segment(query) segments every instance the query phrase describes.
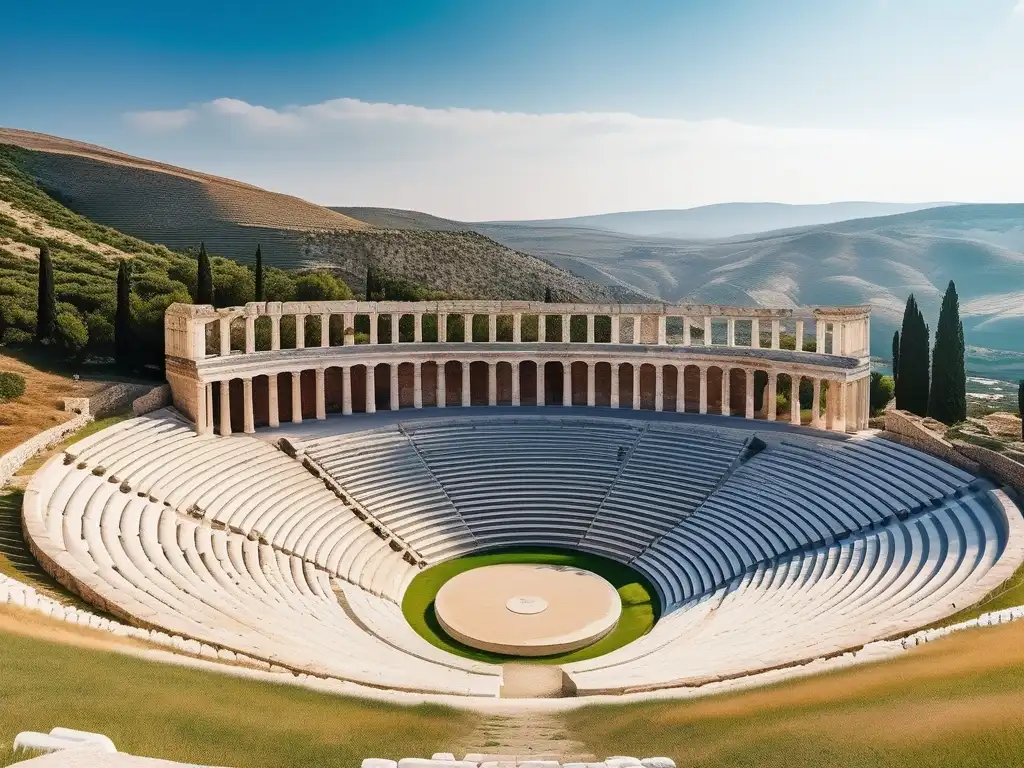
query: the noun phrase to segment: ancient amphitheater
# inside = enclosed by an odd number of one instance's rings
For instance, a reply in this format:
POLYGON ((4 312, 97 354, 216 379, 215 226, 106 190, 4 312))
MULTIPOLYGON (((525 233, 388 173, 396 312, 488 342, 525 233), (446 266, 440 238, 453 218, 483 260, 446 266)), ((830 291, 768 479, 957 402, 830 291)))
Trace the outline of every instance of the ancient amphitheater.
MULTIPOLYGON (((37 471, 24 498, 24 523, 33 551, 48 570, 90 602, 125 621, 170 635, 180 645, 293 672, 345 681, 355 690, 416 693, 441 698, 628 696, 694 688, 840 656, 874 641, 910 633, 977 601, 1014 571, 1022 556, 1021 512, 999 486, 868 430, 869 318, 866 307, 767 310, 706 306, 339 302, 249 305, 233 308, 173 305, 166 315, 167 374, 175 405, 101 431, 68 448, 37 471), (603 653, 551 665, 536 691, 510 687, 511 665, 445 649, 412 627, 402 609, 407 592, 436 565, 506 547, 587 553, 628 568, 654 593, 657 622, 644 634, 603 653), (281 349, 283 317, 302 328, 315 319, 322 343, 281 349), (809 414, 779 395, 803 382, 814 393, 809 414)), ((613 632, 623 606, 599 573, 523 562, 468 571, 442 586, 434 603, 438 620, 462 646, 516 657, 583 649, 613 632)))

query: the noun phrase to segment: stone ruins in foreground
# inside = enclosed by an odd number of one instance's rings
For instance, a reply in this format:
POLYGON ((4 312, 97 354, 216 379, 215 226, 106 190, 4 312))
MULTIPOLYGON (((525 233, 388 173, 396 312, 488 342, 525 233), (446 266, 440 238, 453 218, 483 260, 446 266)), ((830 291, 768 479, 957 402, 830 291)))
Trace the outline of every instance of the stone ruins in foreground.
POLYGON ((772 309, 693 305, 605 305, 486 301, 386 302, 250 302, 246 306, 216 309, 207 305, 172 304, 165 316, 166 367, 175 406, 195 423, 198 433, 254 432, 256 427, 326 417, 327 413, 373 412, 379 409, 502 405, 591 406, 722 414, 799 421, 799 398, 791 398, 790 414, 777 414, 776 393, 780 377, 811 382, 814 395, 810 426, 842 432, 866 429, 869 417, 870 313, 868 306, 772 309), (814 327, 815 352, 803 351, 804 339, 814 327), (783 336, 792 338, 794 350, 781 347, 783 336), (824 412, 818 407, 823 386, 827 394, 824 412))

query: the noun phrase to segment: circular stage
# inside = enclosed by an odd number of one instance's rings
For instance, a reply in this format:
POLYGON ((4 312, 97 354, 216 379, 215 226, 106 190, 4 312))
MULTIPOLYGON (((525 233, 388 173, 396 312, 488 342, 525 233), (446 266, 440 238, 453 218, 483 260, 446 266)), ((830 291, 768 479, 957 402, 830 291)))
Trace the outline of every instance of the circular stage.
POLYGON ((605 636, 615 628, 622 611, 621 598, 613 585, 594 573, 570 566, 538 564, 500 564, 471 569, 448 580, 437 593, 434 603, 435 615, 443 630, 460 642, 477 649, 514 656, 542 656, 571 651, 590 645, 605 636))

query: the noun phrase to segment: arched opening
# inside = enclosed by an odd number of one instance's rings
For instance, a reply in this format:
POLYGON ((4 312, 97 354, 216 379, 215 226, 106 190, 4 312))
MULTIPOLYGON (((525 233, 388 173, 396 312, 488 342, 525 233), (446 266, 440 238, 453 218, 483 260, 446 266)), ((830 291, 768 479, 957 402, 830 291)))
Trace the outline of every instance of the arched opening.
POLYGON ((513 382, 513 369, 511 363, 502 361, 497 363, 495 368, 496 384, 496 403, 499 405, 511 405, 513 400, 512 396, 513 382))
POLYGON ((683 389, 684 398, 682 411, 690 413, 699 413, 700 397, 700 369, 695 365, 686 365, 683 370, 683 389))
POLYGON ((777 412, 776 419, 780 421, 787 421, 794 425, 800 425, 799 398, 799 378, 789 374, 783 373, 778 375, 777 392, 777 412), (797 413, 794 420, 792 412, 794 404, 794 398, 796 398, 797 413))
POLYGON ((315 371, 310 369, 301 372, 300 381, 302 400, 302 411, 303 419, 316 419, 316 400, 317 396, 316 385, 316 376, 315 371))
POLYGON ((520 401, 522 405, 537 405, 537 365, 535 361, 527 360, 519 363, 520 391, 520 401))
POLYGON ((678 385, 678 368, 674 365, 664 365, 663 370, 663 409, 666 411, 679 411, 678 385))
POLYGON ((415 401, 415 367, 413 363, 406 362, 398 364, 396 373, 398 380, 398 402, 399 408, 410 408, 414 407, 415 401))
POLYGON ((619 402, 620 408, 633 409, 634 369, 634 365, 630 363, 622 363, 619 367, 619 402))
MULTIPOLYGON (((437 385, 438 377, 441 372, 439 365, 435 362, 424 362, 421 366, 421 401, 423 407, 436 407, 437 403, 437 385)), ((434 329, 436 333, 436 325, 434 329)))
POLYGON ((263 427, 269 425, 269 379, 267 375, 258 375, 253 377, 252 382, 253 413, 254 423, 254 427, 263 427))
POLYGON ((707 413, 726 414, 730 413, 726 399, 727 393, 731 398, 731 390, 728 394, 723 388, 727 377, 725 370, 717 366, 710 366, 707 371, 707 413))
POLYGON ((345 332, 346 332, 344 315, 340 314, 332 314, 329 318, 329 337, 330 347, 343 346, 345 343, 345 332))
POLYGON ((544 364, 545 403, 548 405, 563 405, 563 400, 564 376, 562 362, 550 361, 544 364))
POLYGON ((254 339, 256 351, 267 351, 271 350, 272 344, 272 320, 270 316, 264 315, 256 317, 254 325, 254 339))
POLYGON ((488 370, 488 363, 480 361, 470 362, 470 401, 472 406, 486 406, 488 403, 488 391, 489 387, 488 370))
POLYGON ((607 362, 599 362, 595 364, 595 405, 601 407, 610 407, 611 403, 611 364, 607 362))
POLYGON ((738 368, 733 368, 730 372, 730 380, 732 413, 737 416, 746 417, 747 413, 747 389, 749 374, 746 370, 738 368))
POLYGON ((325 404, 325 409, 327 413, 341 413, 343 410, 343 399, 344 395, 343 388, 343 373, 340 367, 333 366, 325 369, 324 380, 325 404))
POLYGON ((441 365, 441 373, 444 377, 445 387, 445 406, 457 406, 461 404, 462 400, 461 394, 462 388, 462 363, 455 361, 447 361, 441 365))
POLYGON ((654 365, 649 363, 640 365, 640 406, 641 410, 654 410, 655 406, 656 380, 656 373, 654 365))
POLYGON ((350 379, 352 390, 351 403, 353 413, 364 413, 366 410, 366 383, 367 369, 365 365, 360 364, 351 366, 350 375, 350 379))
POLYGON ((586 406, 588 402, 588 363, 577 361, 570 364, 571 402, 573 406, 586 406))
POLYGON ((389 410, 391 406, 390 403, 390 387, 391 365, 386 363, 381 363, 374 366, 374 401, 376 410, 389 410))

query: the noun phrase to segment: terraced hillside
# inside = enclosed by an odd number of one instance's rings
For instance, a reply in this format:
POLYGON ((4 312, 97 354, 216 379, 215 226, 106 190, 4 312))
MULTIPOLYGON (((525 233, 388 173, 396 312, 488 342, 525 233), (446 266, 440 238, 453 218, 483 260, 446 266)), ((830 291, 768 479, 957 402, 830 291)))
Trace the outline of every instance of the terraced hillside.
POLYGON ((423 212, 401 209, 370 207, 345 207, 329 206, 330 210, 355 218, 379 229, 451 231, 471 231, 473 228, 471 224, 435 216, 423 212))

